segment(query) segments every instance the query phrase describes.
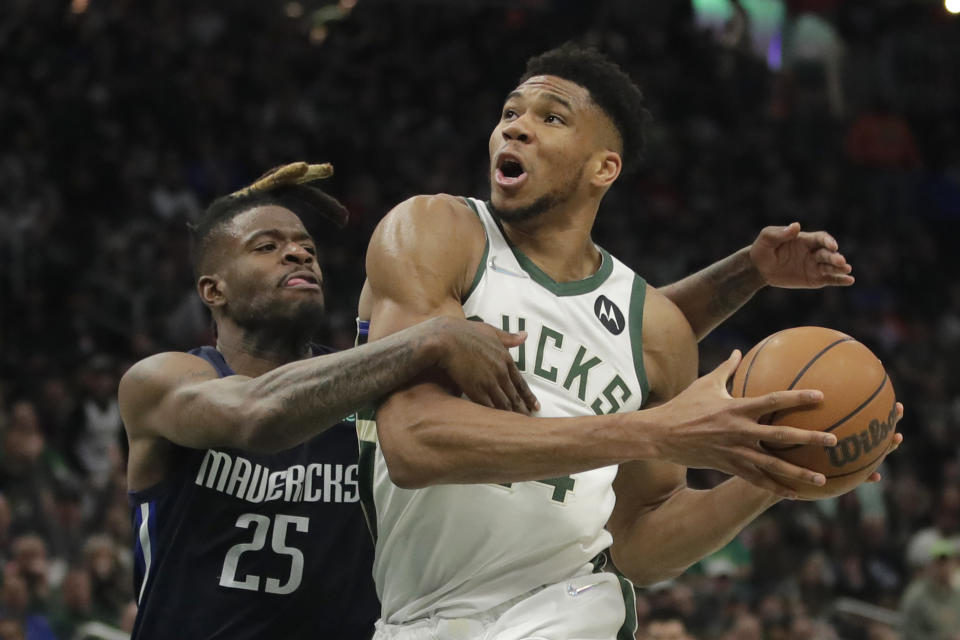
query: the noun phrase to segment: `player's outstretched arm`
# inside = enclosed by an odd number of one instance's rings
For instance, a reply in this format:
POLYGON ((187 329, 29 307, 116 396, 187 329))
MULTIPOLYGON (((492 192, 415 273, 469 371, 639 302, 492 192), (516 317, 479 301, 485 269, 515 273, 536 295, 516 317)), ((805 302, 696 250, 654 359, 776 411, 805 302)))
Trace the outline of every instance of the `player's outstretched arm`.
MULTIPOLYGON (((607 526, 614 538, 611 553, 615 566, 636 584, 645 585, 677 576, 696 561, 725 544, 748 523, 780 499, 776 493, 754 486, 739 478, 731 479, 712 492, 691 490, 686 485, 686 467, 657 460, 642 460, 621 465, 614 483, 617 501, 607 526)), ((698 357, 695 338, 679 309, 651 288, 644 314, 644 352, 651 383, 651 401, 660 406, 695 383, 698 357)))
MULTIPOLYGON (((463 400, 449 380, 423 379, 392 394, 381 406, 377 415, 379 441, 392 479, 398 486, 412 488, 434 484, 508 482, 548 478, 638 459, 654 459, 736 473, 783 493, 789 490, 761 470, 774 467, 785 476, 809 483, 814 476, 810 471, 787 464, 764 452, 758 442, 771 440, 785 444, 835 444, 834 436, 786 427, 769 427, 756 423, 761 415, 819 400, 819 393, 806 391, 779 392, 758 398, 732 399, 726 391, 726 381, 737 364, 733 359, 723 367, 699 380, 688 390, 662 406, 627 414, 565 418, 536 418, 492 409, 463 400)), ((371 343, 433 315, 463 316, 461 301, 472 281, 483 251, 484 235, 479 221, 466 205, 450 196, 418 197, 399 205, 380 223, 371 240, 367 254, 368 298, 371 308, 371 343)), ((669 352, 673 347, 665 342, 649 348, 669 352)), ((695 344, 688 328, 689 339, 695 354, 695 344)))
MULTIPOLYGON (((678 576, 693 564, 725 546, 747 525, 782 498, 780 494, 760 488, 738 477, 731 478, 709 490, 691 490, 684 482, 686 468, 655 461, 641 461, 621 465, 614 486, 618 500, 607 526, 615 539, 611 550, 614 565, 637 585, 647 585, 678 576)), ((903 439, 898 433, 887 454, 892 453, 903 439)), ((879 474, 874 473, 868 481, 880 481, 879 474)), ((898 422, 904 409, 898 405, 898 422)))
POLYGON ((820 288, 828 286, 848 286, 855 281, 849 273, 853 270, 839 250, 838 242, 827 232, 802 232, 799 223, 795 222, 785 227, 765 227, 752 244, 690 276, 659 290, 681 309, 700 340, 741 307, 761 288, 766 285, 789 288, 820 288))
POLYGON ((366 345, 335 354, 314 357, 285 365, 254 378, 237 375, 220 379, 208 361, 186 353, 162 353, 138 362, 123 376, 119 388, 119 406, 130 437, 161 438, 191 448, 227 446, 254 451, 270 452, 292 447, 327 429, 357 408, 378 399, 427 368, 447 366, 450 361, 470 360, 471 368, 465 378, 482 393, 500 391, 500 381, 517 395, 516 385, 509 373, 513 362, 505 348, 521 344, 523 337, 454 318, 435 318, 398 333, 374 345, 366 345))
MULTIPOLYGON (((685 485, 686 467, 657 460, 631 462, 620 466, 614 485, 617 501, 607 527, 615 537, 611 551, 614 565, 637 584, 649 584, 677 576, 694 563, 725 545, 748 524, 782 497, 794 497, 791 490, 781 487, 777 475, 790 475, 798 469, 768 456, 751 461, 753 453, 745 449, 743 459, 728 458, 733 472, 742 476, 729 479, 711 490, 693 490, 685 485)), ((653 398, 657 403, 676 395, 675 400, 659 406, 665 408, 681 399, 718 372, 717 381, 725 381, 733 371, 734 357, 712 373, 691 383, 696 365, 696 351, 691 331, 685 340, 678 329, 685 324, 679 310, 672 305, 657 304, 656 296, 652 296, 644 317, 644 343, 673 346, 669 349, 644 350, 650 370, 653 398)), ((808 481, 816 479, 819 485, 824 479, 810 471, 804 471, 808 481)), ((894 451, 902 440, 898 433, 888 453, 894 451)), ((902 417, 903 407, 897 404, 897 421, 902 417)), ((869 480, 880 480, 875 473, 869 480)))

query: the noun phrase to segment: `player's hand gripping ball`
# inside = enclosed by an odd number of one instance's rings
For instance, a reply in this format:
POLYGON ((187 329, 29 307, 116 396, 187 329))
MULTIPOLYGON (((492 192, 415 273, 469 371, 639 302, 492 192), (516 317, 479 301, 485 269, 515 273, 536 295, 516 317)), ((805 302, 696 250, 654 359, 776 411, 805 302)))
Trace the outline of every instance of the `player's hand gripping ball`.
POLYGON ((818 499, 845 493, 867 479, 879 465, 893 445, 897 408, 893 386, 880 360, 865 346, 846 334, 822 327, 797 327, 775 333, 756 345, 745 355, 732 380, 731 396, 752 397, 779 390, 816 389, 823 392, 824 400, 816 405, 776 412, 763 418, 761 422, 834 433, 839 441, 835 447, 806 445, 764 446, 773 454, 789 462, 825 474, 827 481, 822 487, 777 478, 795 489, 800 499, 818 499))

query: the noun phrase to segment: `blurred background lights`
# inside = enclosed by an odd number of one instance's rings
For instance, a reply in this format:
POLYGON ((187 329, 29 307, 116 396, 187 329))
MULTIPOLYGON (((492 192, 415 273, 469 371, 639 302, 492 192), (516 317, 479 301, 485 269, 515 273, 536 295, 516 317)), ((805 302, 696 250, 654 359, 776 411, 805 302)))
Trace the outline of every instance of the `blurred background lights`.
POLYGON ((304 13, 304 9, 302 4, 298 2, 288 2, 285 7, 285 12, 288 17, 293 19, 301 17, 304 13))

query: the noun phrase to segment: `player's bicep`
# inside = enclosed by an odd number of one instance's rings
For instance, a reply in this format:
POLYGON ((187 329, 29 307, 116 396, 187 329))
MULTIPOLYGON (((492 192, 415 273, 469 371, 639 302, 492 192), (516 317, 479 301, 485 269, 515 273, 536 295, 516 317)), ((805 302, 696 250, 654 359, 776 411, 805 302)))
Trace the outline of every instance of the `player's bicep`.
POLYGON ((242 445, 245 430, 242 423, 244 419, 254 420, 254 416, 242 406, 247 396, 240 388, 249 378, 239 376, 220 378, 212 366, 203 359, 184 353, 162 353, 137 363, 123 377, 118 388, 118 403, 124 423, 131 440, 143 438, 161 438, 182 446, 195 448, 242 445))
MULTIPOLYGON (((645 366, 650 384, 651 400, 644 407, 649 408, 665 403, 689 386, 697 378, 698 350, 696 338, 689 323, 676 305, 654 288, 648 287, 643 320, 643 349, 645 366)), ((607 526, 615 538, 629 539, 630 530, 648 513, 664 503, 672 496, 686 487, 686 467, 658 460, 640 460, 620 465, 614 484, 617 501, 607 526)))
POLYGON ((686 487, 686 467, 657 460, 639 460, 620 465, 613 485, 617 498, 615 507, 610 519, 611 532, 628 527, 634 520, 663 503, 676 493, 686 487))
POLYGON ((483 232, 478 219, 463 204, 448 196, 418 196, 398 205, 380 223, 372 236, 367 253, 367 306, 370 314, 370 341, 378 339, 429 318, 442 315, 464 318, 460 296, 469 284, 471 267, 476 268, 478 248, 482 252, 483 232))
POLYGON ((648 287, 643 316, 643 357, 650 384, 651 399, 660 403, 666 402, 681 392, 697 378, 699 362, 698 345, 694 332, 686 318, 677 306, 653 287, 648 287))

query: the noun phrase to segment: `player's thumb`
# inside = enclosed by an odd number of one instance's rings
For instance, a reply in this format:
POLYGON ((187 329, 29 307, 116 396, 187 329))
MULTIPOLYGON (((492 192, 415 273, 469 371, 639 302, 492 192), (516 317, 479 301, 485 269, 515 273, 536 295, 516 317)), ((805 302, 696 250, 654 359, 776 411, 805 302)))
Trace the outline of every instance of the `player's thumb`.
POLYGON ((495 328, 497 335, 504 347, 510 348, 521 345, 526 340, 528 335, 526 331, 520 331, 517 333, 511 333, 495 328))
POLYGON ((793 222, 788 225, 781 227, 769 227, 771 240, 778 244, 791 240, 797 237, 801 230, 801 226, 799 222, 793 222))
POLYGON ((715 376, 719 385, 726 387, 727 382, 733 375, 742 359, 742 354, 739 349, 735 349, 728 358, 727 360, 718 365, 710 375, 715 376))

